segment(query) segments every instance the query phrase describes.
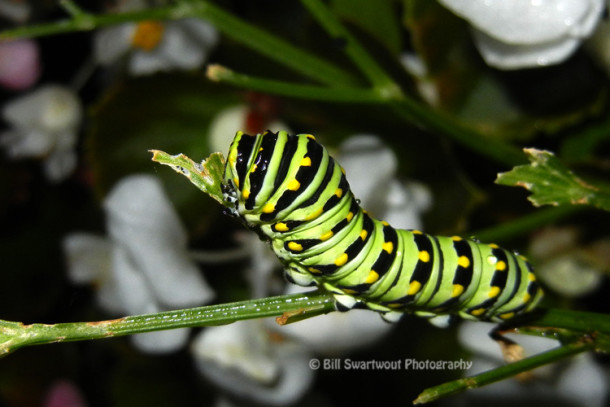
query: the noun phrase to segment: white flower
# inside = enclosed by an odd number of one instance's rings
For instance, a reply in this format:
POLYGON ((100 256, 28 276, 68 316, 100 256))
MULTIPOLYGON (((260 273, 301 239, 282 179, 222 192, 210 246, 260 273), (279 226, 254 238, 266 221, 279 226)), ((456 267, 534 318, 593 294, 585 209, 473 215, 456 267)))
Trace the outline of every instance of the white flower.
POLYGON ((14 0, 0 0, 0 15, 18 23, 22 23, 26 21, 30 16, 31 12, 31 7, 28 1, 14 0))
POLYGON ((545 286, 565 297, 580 297, 590 293, 599 287, 603 280, 603 272, 609 268, 607 258, 609 245, 607 241, 601 240, 583 247, 579 241, 579 232, 576 228, 568 227, 549 227, 542 230, 533 237, 530 246, 531 255, 536 261, 536 273, 545 286))
POLYGON ((245 105, 235 105, 227 108, 218 113, 210 123, 208 140, 210 145, 211 151, 226 153, 237 131, 243 131, 251 134, 261 132, 267 129, 274 132, 283 131, 291 132, 288 126, 284 123, 277 120, 263 123, 264 129, 250 129, 248 123, 248 116, 257 113, 245 105))
POLYGON ((421 229, 421 214, 431 206, 431 196, 429 190, 424 186, 415 182, 403 183, 396 178, 398 163, 394 154, 378 137, 370 135, 355 135, 346 140, 340 147, 337 159, 346 172, 351 188, 356 198, 361 201, 361 206, 373 214, 376 218, 385 220, 396 228, 421 229))
POLYGON ((259 319, 249 321, 240 321, 224 326, 207 328, 193 341, 191 349, 200 372, 210 380, 227 391, 244 399, 265 405, 278 406, 291 404, 300 399, 312 383, 314 371, 308 366, 311 356, 303 346, 266 330, 259 319))
POLYGON ((582 40, 590 36, 600 20, 605 4, 603 0, 441 0, 440 3, 468 21, 471 25, 476 46, 487 63, 492 66, 502 69, 515 69, 550 65, 560 63, 569 57, 578 47, 582 40))
MULTIPOLYGON (((187 252, 187 234, 157 179, 147 175, 134 175, 121 180, 113 189, 104 201, 109 239, 83 234, 72 234, 63 241, 68 260, 70 278, 77 283, 96 282, 99 288, 97 292, 99 305, 114 314, 142 314, 159 312, 164 310, 196 306, 201 305, 211 300, 213 293, 203 278, 198 268, 190 259, 187 252)), ((134 340, 143 351, 162 352, 171 351, 183 346, 187 339, 188 329, 183 329, 135 335, 134 340)))
POLYGON ((163 22, 157 21, 144 21, 137 23, 128 23, 103 29, 96 33, 94 46, 97 59, 102 65, 109 65, 116 62, 125 55, 129 53, 128 70, 135 75, 144 75, 156 72, 177 69, 192 69, 200 67, 206 59, 211 49, 217 44, 219 37, 215 28, 205 21, 193 18, 163 22))
MULTIPOLYGON (((533 371, 534 377, 526 383, 520 383, 513 379, 506 380, 466 392, 460 396, 466 404, 481 405, 493 400, 503 400, 503 404, 528 405, 539 405, 541 399, 548 405, 600 407, 605 405, 605 400, 608 395, 608 375, 595 361, 589 352, 571 358, 559 363, 544 366, 533 371)), ((464 373, 470 376, 505 365, 499 345, 486 334, 496 325, 490 323, 464 321, 459 330, 459 342, 474 354, 472 368, 464 373)), ((551 339, 522 335, 507 335, 507 337, 522 346, 526 351, 526 356, 531 356, 560 346, 559 342, 551 339)))
POLYGON ((5 119, 13 128, 0 135, 0 143, 13 158, 34 157, 45 157, 44 167, 45 173, 51 181, 60 181, 71 173, 76 166, 77 158, 74 149, 77 139, 77 131, 81 121, 83 112, 80 101, 72 91, 57 85, 48 85, 16 99, 4 106, 2 113, 5 119))

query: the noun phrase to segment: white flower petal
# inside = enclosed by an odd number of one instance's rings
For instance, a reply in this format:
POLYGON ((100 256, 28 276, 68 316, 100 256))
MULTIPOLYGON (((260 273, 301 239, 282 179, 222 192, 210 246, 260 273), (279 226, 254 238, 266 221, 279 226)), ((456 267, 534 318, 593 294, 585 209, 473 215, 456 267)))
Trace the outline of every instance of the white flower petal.
MULTIPOLYGON (((251 109, 244 105, 235 105, 227 108, 218 113, 213 119, 209 127, 209 134, 208 138, 211 151, 226 154, 233 139, 237 131, 247 131, 247 116, 251 109)), ((270 123, 266 126, 269 130, 274 132, 285 131, 292 135, 291 129, 284 123, 279 121, 275 121, 270 123)))
POLYGON ((308 365, 310 354, 302 347, 288 341, 270 343, 268 333, 262 327, 261 321, 240 321, 229 325, 209 328, 202 332, 192 344, 192 350, 199 369, 206 377, 233 394, 267 405, 286 405, 298 400, 309 387, 313 378, 313 371, 308 365))
POLYGON ((542 43, 531 45, 518 45, 510 44, 497 40, 478 30, 474 30, 473 33, 476 45, 482 56, 489 65, 502 69, 517 69, 525 67, 545 66, 560 63, 572 54, 580 44, 580 39, 562 38, 556 41, 542 43))
MULTIPOLYGON (((347 312, 336 312, 319 316, 283 326, 276 330, 303 343, 316 352, 322 354, 336 354, 368 346, 386 335, 395 325, 384 321, 378 313, 367 310, 354 309, 347 312)), ((291 285, 288 289, 287 294, 300 292, 311 291, 311 287, 307 288, 291 285)))
POLYGON ((218 32, 208 23, 199 19, 192 18, 176 21, 165 22, 162 40, 157 47, 149 51, 135 50, 129 63, 130 73, 137 75, 142 75, 174 69, 192 69, 200 67, 208 56, 209 52, 218 42, 218 32))
POLYGON ((125 314, 132 315, 136 315, 153 313, 161 311, 156 302, 155 297, 147 280, 133 262, 128 252, 120 247, 115 247, 112 254, 112 265, 111 270, 112 274, 112 278, 115 284, 120 302, 125 314))
POLYGON ((395 154, 376 137, 371 135, 354 135, 341 144, 337 159, 348 175, 351 188, 356 198, 361 200, 362 207, 377 215, 384 212, 386 208, 387 185, 395 175, 398 166, 395 154))
POLYGON ((211 299, 213 293, 204 280, 198 268, 189 258, 186 246, 186 232, 172 206, 165 194, 160 183, 156 178, 146 175, 134 175, 121 180, 113 189, 104 202, 108 217, 107 224, 110 237, 127 250, 136 266, 146 277, 159 300, 169 306, 183 307, 203 304, 211 299))
POLYGON ((2 113, 6 121, 17 128, 30 129, 35 129, 41 132, 54 134, 67 132, 72 133, 82 118, 82 108, 79 100, 73 92, 59 85, 47 85, 20 97, 5 105, 2 113))
POLYGON ((13 158, 34 157, 42 157, 50 152, 54 144, 55 139, 46 133, 35 130, 24 131, 20 130, 10 130, 1 134, 0 143, 6 149, 8 154, 13 158))
POLYGON ((186 328, 178 329, 138 334, 131 337, 132 343, 141 351, 153 354, 163 354, 176 351, 185 346, 189 337, 190 329, 186 328))
POLYGON ((387 200, 387 207, 382 217, 395 228, 408 229, 423 229, 421 214, 431 207, 432 200, 431 192, 424 185, 414 182, 403 184, 396 180, 392 180, 389 185, 387 200))
POLYGON ((96 60, 103 65, 109 65, 118 61, 120 57, 129 52, 131 41, 136 25, 133 23, 127 23, 98 30, 95 34, 94 39, 94 49, 96 60))
POLYGON ((106 238, 86 233, 74 233, 65 237, 62 242, 63 250, 66 257, 68 276, 71 281, 78 284, 104 280, 108 278, 111 261, 111 252, 114 245, 106 238))
POLYGON ((591 353, 587 353, 571 358, 569 367, 561 376, 556 386, 560 393, 566 398, 573 400, 581 405, 589 407, 605 406, 608 393, 608 380, 607 373, 595 361, 591 353))
POLYGON ((600 18, 604 4, 604 0, 513 0, 509 1, 501 0, 439 0, 443 5, 467 20, 475 27, 502 42, 516 44, 535 44, 552 41, 565 37, 581 38, 590 34, 600 18))
POLYGON ((22 2, 1 0, 0 3, 0 15, 10 19, 16 22, 22 23, 26 21, 30 16, 31 12, 31 7, 29 2, 22 2))
POLYGON ((227 325, 205 329, 193 345, 197 357, 211 361, 225 369, 234 369, 259 382, 269 384, 275 381, 279 373, 278 361, 274 360, 268 342, 268 333, 263 330, 260 321, 240 321, 227 325))
POLYGON ((486 62, 491 65, 503 69, 515 69, 525 67, 542 66, 561 62, 571 55, 580 44, 581 40, 591 35, 600 20, 605 4, 604 0, 514 0, 510 1, 498 0, 440 0, 443 5, 470 22, 474 29, 475 42, 486 62))
POLYGON ((77 163, 77 156, 75 152, 71 150, 56 150, 44 161, 44 169, 47 179, 53 182, 58 182, 64 179, 72 173, 76 167, 77 163))

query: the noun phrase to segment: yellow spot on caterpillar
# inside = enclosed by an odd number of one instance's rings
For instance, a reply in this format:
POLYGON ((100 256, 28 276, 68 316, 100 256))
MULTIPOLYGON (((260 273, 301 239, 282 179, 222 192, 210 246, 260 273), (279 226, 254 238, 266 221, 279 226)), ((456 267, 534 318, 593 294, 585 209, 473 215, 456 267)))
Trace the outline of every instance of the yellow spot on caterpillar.
POLYGON ((248 199, 250 195, 250 190, 246 189, 245 188, 242 192, 242 196, 244 199, 248 199))
POLYGON ((238 189, 239 187, 239 180, 236 176, 233 180, 234 184, 238 189))
POLYGON ((294 179, 290 181, 287 186, 287 189, 293 191, 297 191, 300 187, 300 182, 295 179, 294 179))
POLYGON ((426 263, 430 261, 430 256, 429 252, 425 251, 420 251, 418 256, 419 260, 426 263))
POLYGON ((155 21, 143 21, 138 23, 131 39, 131 45, 135 48, 139 48, 145 51, 151 51, 157 47, 162 40, 164 31, 164 26, 162 23, 155 21))
POLYGON ((385 221, 381 221, 381 224, 384 226, 389 226, 389 223, 385 221))
POLYGON ((326 232, 320 236, 320 240, 325 241, 331 238, 333 235, 334 234, 332 230, 327 232, 326 232))
POLYGON ((471 315, 478 316, 482 315, 486 310, 485 308, 480 308, 470 311, 471 315))
POLYGON ((509 319, 513 317, 514 317, 515 313, 513 312, 509 312, 507 313, 501 314, 498 316, 502 319, 509 319))
POLYGON ((315 274, 321 274, 322 272, 320 270, 313 267, 309 267, 308 270, 310 273, 315 274))
POLYGON ((289 250, 297 252, 298 251, 302 251, 303 249, 302 245, 296 242, 292 241, 288 243, 287 246, 289 249, 289 250))
POLYGON ((305 157, 301 160, 300 165, 301 166, 308 167, 312 165, 311 158, 309 157, 305 157))
POLYGON ((289 230, 288 225, 287 227, 286 223, 280 222, 274 225, 274 229, 278 232, 285 232, 289 230))
POLYGON ((347 220, 347 222, 350 222, 352 219, 354 215, 351 211, 347 214, 346 218, 347 220))
POLYGON ((451 297, 454 298, 460 296, 464 291, 464 286, 459 284, 454 284, 453 287, 451 297))
POLYGON ((528 277, 529 281, 536 281, 536 276, 532 273, 528 273, 528 277))
POLYGON ((421 283, 415 280, 410 282, 409 289, 407 293, 409 295, 414 295, 418 293, 420 291, 421 287, 421 283))
POLYGON ((506 263, 503 261, 498 261, 496 264, 496 270, 501 271, 505 271, 507 267, 506 263))
POLYGON ((492 298, 497 297, 499 294, 501 290, 500 287, 496 286, 492 286, 488 294, 489 297, 492 298))
POLYGON ((322 214, 323 210, 323 208, 319 208, 317 209, 305 217, 306 222, 307 221, 312 220, 318 217, 322 214))
POLYGON ((250 167, 250 172, 252 173, 256 171, 257 167, 257 164, 253 164, 251 168, 250 167))
POLYGON ((337 188, 335 192, 335 195, 339 198, 341 198, 343 194, 343 190, 341 188, 337 188))
POLYGON ((334 264, 339 267, 343 266, 348 260, 348 255, 345 253, 344 253, 338 257, 335 261, 334 264))
POLYGON ((452 240, 458 242, 456 241, 460 241, 463 239, 459 236, 452 236, 451 238, 452 240))
POLYGON ((391 254, 393 250, 393 242, 389 241, 390 242, 384 242, 382 246, 382 249, 386 251, 389 254, 391 254))
POLYGON ((343 175, 346 175, 346 173, 345 169, 341 166, 340 165, 340 169, 343 175))
POLYGON ((523 297, 523 303, 528 303, 531 299, 531 295, 529 293, 525 293, 523 297))
POLYGON ((315 137, 311 134, 305 134, 305 137, 311 139, 311 140, 315 140, 315 137))
POLYGON ((419 235, 423 234, 421 231, 417 230, 411 230, 411 233, 419 235))
POLYGON ((343 288, 342 291, 345 293, 350 295, 357 294, 357 291, 352 289, 347 288, 343 288))
POLYGON ((493 243, 492 243, 488 245, 490 246, 489 247, 493 249, 497 249, 500 247, 497 244, 493 243))
POLYGON ((272 203, 268 203, 263 206, 262 211, 264 213, 273 213, 275 209, 275 205, 272 203))
POLYGON ((364 228, 360 233, 360 238, 364 241, 368 235, 368 233, 364 228))
POLYGON ((470 259, 466 256, 460 256, 458 259, 458 264, 460 267, 467 268, 470 266, 470 259))
POLYGON ((378 280, 379 278, 379 274, 373 270, 371 270, 368 275, 365 279, 364 282, 367 284, 372 284, 378 280))

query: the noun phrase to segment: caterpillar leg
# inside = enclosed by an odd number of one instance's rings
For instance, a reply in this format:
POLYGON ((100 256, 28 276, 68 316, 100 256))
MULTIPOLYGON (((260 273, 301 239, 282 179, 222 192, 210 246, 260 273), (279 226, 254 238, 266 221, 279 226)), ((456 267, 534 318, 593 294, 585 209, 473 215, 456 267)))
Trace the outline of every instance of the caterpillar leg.
MULTIPOLYGON (((512 329, 504 329, 499 325, 489 332, 489 336, 495 341, 497 342, 503 355, 505 362, 510 363, 520 361, 526 357, 525 352, 522 346, 504 336, 504 334, 512 332, 512 329)), ((527 381, 533 378, 533 372, 524 372, 515 376, 515 378, 521 381, 527 381)))

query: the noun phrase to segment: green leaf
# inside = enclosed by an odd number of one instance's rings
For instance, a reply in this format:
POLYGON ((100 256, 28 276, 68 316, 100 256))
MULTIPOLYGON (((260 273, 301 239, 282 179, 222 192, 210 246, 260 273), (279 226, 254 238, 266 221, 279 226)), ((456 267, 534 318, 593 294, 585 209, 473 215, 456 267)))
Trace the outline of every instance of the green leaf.
POLYGON ((528 199, 536 206, 547 205, 590 205, 610 211, 610 191, 601 186, 589 184, 568 170, 554 154, 547 151, 530 148, 523 150, 532 164, 517 166, 507 173, 499 173, 495 183, 510 186, 522 186, 533 193, 528 199))
POLYGON ((156 150, 150 150, 153 154, 152 160, 164 165, 168 165, 177 172, 182 174, 188 178, 191 182, 201 190, 220 203, 225 204, 221 187, 222 183, 225 161, 221 153, 213 153, 205 160, 201 164, 197 164, 184 154, 180 154, 172 156, 162 151, 156 150))

